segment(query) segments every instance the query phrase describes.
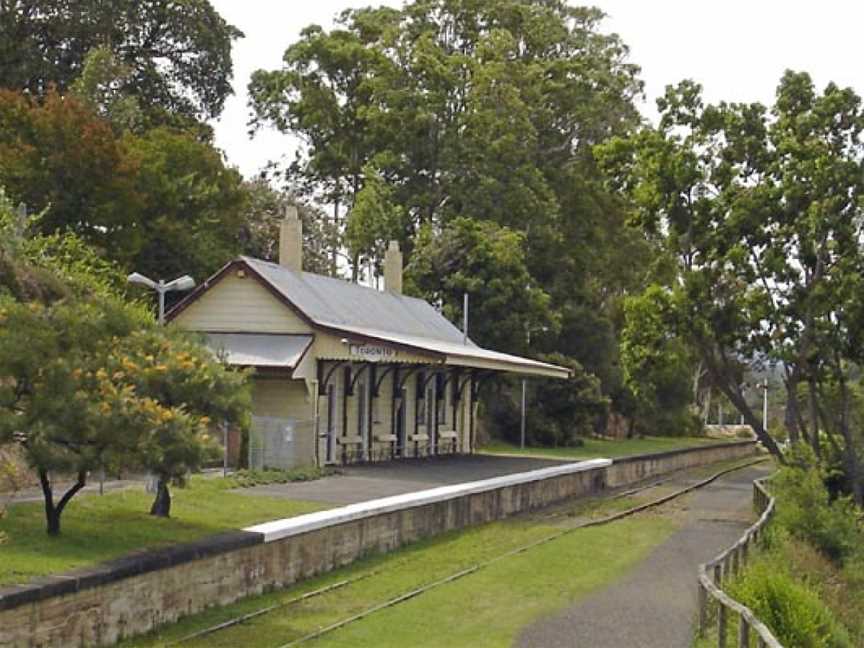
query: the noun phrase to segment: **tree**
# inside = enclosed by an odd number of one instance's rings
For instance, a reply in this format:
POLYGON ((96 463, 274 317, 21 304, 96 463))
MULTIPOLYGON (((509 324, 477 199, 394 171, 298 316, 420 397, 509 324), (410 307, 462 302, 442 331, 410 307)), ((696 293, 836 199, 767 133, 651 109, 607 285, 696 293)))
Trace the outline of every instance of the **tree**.
POLYGON ((687 343, 668 328, 667 312, 670 306, 667 293, 655 284, 641 295, 628 297, 624 302, 625 324, 622 331, 621 356, 625 384, 633 395, 635 408, 634 417, 639 431, 647 433, 662 431, 673 434, 695 434, 701 429, 701 422, 691 408, 695 399, 692 384, 693 363, 687 343))
POLYGON ((35 0, 8 0, 0 13, 0 87, 24 91, 35 97, 45 97, 54 89, 62 95, 80 75, 86 58, 91 51, 107 44, 119 62, 131 71, 121 83, 122 93, 136 98, 149 117, 159 124, 172 117, 202 120, 218 116, 231 89, 232 68, 231 45, 242 33, 222 19, 208 0, 185 0, 178 2, 167 0, 60 0, 48 3, 35 0))
MULTIPOLYGON (((0 191, 0 311, 0 445, 15 443, 20 447, 29 466, 36 472, 43 491, 48 534, 60 534, 61 513, 86 483, 88 472, 100 468, 147 466, 166 479, 176 479, 180 469, 195 469, 207 426, 206 411, 239 423, 247 406, 242 376, 229 372, 205 351, 158 327, 141 305, 127 303, 112 288, 119 283, 95 254, 72 237, 24 237, 33 222, 23 222, 0 191), (54 481, 57 474, 75 474, 75 483, 55 502, 54 481)), ((156 514, 166 514, 167 483, 162 483, 156 514)))
POLYGON ((69 93, 88 105, 95 113, 107 120, 113 125, 116 131, 121 132, 138 129, 143 124, 144 118, 138 99, 134 96, 125 93, 123 87, 132 75, 132 68, 121 63, 111 49, 105 46, 100 46, 90 51, 85 58, 80 76, 71 83, 69 93))
POLYGON ((188 273, 203 280, 241 250, 237 237, 243 227, 243 214, 247 199, 240 173, 235 169, 226 167, 220 153, 210 145, 177 130, 159 127, 139 136, 128 134, 123 141, 129 162, 136 170, 134 181, 135 191, 141 198, 139 211, 131 213, 140 244, 123 264, 149 276, 169 278, 188 273))
MULTIPOLYGON (((625 227, 623 202, 606 190, 591 148, 612 134, 625 134, 640 122, 632 99, 642 91, 637 67, 627 62, 628 50, 618 37, 601 32, 602 12, 555 0, 540 2, 529 0, 415 0, 399 10, 384 8, 345 11, 330 32, 312 25, 286 50, 281 69, 256 72, 249 87, 254 126, 271 125, 297 136, 305 146, 284 174, 305 194, 331 204, 342 244, 353 258, 369 255, 375 262, 383 240, 396 235, 410 268, 416 248, 464 218, 487 222, 520 234, 529 284, 548 294, 557 325, 544 332, 534 319, 545 320, 544 306, 537 319, 527 311, 510 312, 505 301, 491 302, 485 313, 489 322, 506 321, 511 341, 532 330, 532 345, 542 352, 562 352, 602 379, 604 395, 625 392, 616 359, 622 295, 644 284, 639 262, 651 258, 652 249, 643 236, 625 227)), ((439 298, 447 316, 460 315, 462 291, 422 288, 420 292, 439 298)), ((483 343, 504 343, 504 336, 492 335, 483 343)), ((516 350, 526 348, 522 343, 498 348, 516 350)))
POLYGON ((373 264, 376 274, 380 275, 385 252, 390 240, 402 238, 405 220, 403 210, 394 200, 394 191, 377 170, 368 165, 364 169, 365 183, 362 189, 358 192, 355 203, 349 213, 345 230, 345 239, 354 274, 355 281, 361 267, 365 264, 373 264))
POLYGON ((209 275, 238 252, 247 196, 239 172, 226 166, 220 153, 212 146, 176 129, 161 127, 139 133, 119 130, 116 124, 97 114, 92 100, 49 93, 41 103, 16 93, 0 90, 0 179, 13 197, 38 211, 46 211, 37 225, 42 234, 72 232, 97 248, 103 255, 129 271, 134 270, 158 277, 171 277, 187 273, 200 278, 209 275))
POLYGON ((243 254, 274 262, 278 262, 278 244, 280 233, 280 223, 285 216, 286 209, 290 206, 296 207, 303 226, 303 266, 306 271, 338 277, 338 269, 333 263, 334 253, 339 247, 338 232, 332 227, 332 223, 321 210, 312 204, 303 202, 292 193, 275 189, 265 178, 244 182, 243 190, 247 198, 240 231, 241 250, 243 254))
POLYGON ((0 90, 0 182, 14 199, 26 203, 32 210, 41 211, 50 206, 37 225, 42 232, 49 234, 56 231, 73 232, 105 252, 110 250, 113 258, 123 264, 129 264, 141 243, 136 217, 143 200, 135 185, 137 169, 109 122, 95 115, 90 107, 78 99, 49 93, 41 103, 18 93, 0 90))
POLYGON ((523 235, 493 223, 462 218, 455 220, 438 234, 428 226, 419 233, 414 254, 406 272, 406 290, 423 297, 434 304, 442 304, 444 314, 452 321, 460 321, 463 295, 468 292, 472 304, 469 331, 472 339, 483 346, 511 350, 515 353, 526 352, 530 332, 553 328, 557 325, 548 294, 533 282, 526 268, 523 235))
POLYGON ((141 409, 147 413, 146 423, 137 440, 135 462, 157 476, 157 493, 150 514, 163 517, 169 517, 171 501, 169 487, 170 483, 183 484, 188 473, 200 467, 211 431, 229 423, 248 427, 248 414, 251 402, 245 374, 228 369, 216 361, 210 351, 183 332, 153 329, 138 331, 117 342, 106 362, 106 371, 125 385, 141 402, 141 409))
POLYGON ((787 392, 787 426, 791 440, 806 439, 819 454, 823 437, 842 459, 850 488, 859 503, 864 502, 864 489, 855 435, 850 424, 850 372, 861 362, 862 302, 861 198, 864 191, 862 129, 864 125, 860 99, 853 91, 829 84, 820 95, 807 74, 787 72, 780 82, 770 117, 760 104, 703 105, 700 86, 687 81, 669 90, 659 103, 661 118, 659 129, 647 129, 629 139, 616 139, 598 150, 614 179, 614 185, 633 199, 633 220, 678 262, 674 279, 665 286, 670 304, 668 325, 685 337, 698 354, 714 384, 742 414, 771 452, 782 458, 781 451, 746 402, 740 365, 780 365, 787 392), (840 395, 840 406, 832 412, 825 408, 825 394, 832 385, 840 395), (807 418, 797 409, 799 386, 806 385, 810 410, 807 418))

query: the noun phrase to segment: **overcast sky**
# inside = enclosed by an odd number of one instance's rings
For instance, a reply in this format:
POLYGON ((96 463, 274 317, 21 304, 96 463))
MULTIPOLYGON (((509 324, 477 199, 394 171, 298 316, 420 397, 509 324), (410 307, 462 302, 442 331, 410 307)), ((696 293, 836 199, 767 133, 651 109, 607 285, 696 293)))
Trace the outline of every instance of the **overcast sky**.
MULTIPOLYGON (((820 88, 830 81, 855 88, 859 95, 864 94, 862 75, 864 44, 861 34, 864 4, 852 0, 620 0, 597 0, 594 4, 608 14, 604 31, 618 33, 631 49, 631 60, 642 68, 642 78, 646 85, 646 102, 640 107, 649 120, 655 117, 654 101, 667 85, 689 77, 703 84, 708 101, 759 101, 770 104, 778 80, 785 69, 807 70, 820 88)), ((401 6, 401 0, 313 0, 210 0, 224 18, 241 29, 247 37, 234 44, 235 96, 228 100, 222 117, 215 125, 217 145, 226 152, 229 162, 250 177, 269 161, 293 152, 294 141, 273 131, 259 132, 251 141, 247 134, 248 114, 246 88, 251 72, 258 68, 273 69, 279 67, 284 49, 297 38, 301 29, 309 24, 332 25, 332 18, 345 8, 375 5, 401 6)))

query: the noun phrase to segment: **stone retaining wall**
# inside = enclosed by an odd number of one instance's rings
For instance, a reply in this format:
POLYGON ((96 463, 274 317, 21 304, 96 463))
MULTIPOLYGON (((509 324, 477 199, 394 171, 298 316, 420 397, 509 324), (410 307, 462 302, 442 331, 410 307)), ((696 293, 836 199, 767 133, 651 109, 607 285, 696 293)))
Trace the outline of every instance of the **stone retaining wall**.
POLYGON ((394 550, 402 545, 445 532, 501 519, 508 516, 679 469, 753 454, 756 446, 752 441, 615 460, 594 460, 392 497, 269 523, 164 550, 141 553, 92 568, 40 580, 25 586, 0 589, 0 646, 64 646, 109 645, 125 637, 136 635, 215 605, 223 605, 343 566, 367 554, 394 550))

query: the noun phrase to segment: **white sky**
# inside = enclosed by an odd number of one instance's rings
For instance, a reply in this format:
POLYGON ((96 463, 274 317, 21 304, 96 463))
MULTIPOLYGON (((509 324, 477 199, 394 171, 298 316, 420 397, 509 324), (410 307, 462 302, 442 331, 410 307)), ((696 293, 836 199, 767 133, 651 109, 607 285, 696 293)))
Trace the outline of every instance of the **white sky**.
MULTIPOLYGON (((642 78, 646 85, 646 101, 640 109, 651 120, 655 115, 654 101, 666 86, 688 77, 703 84, 707 101, 760 101, 770 105, 777 82, 786 68, 809 71, 820 88, 830 81, 855 88, 859 95, 864 94, 864 39, 861 34, 864 4, 851 0, 597 0, 589 2, 609 14, 604 31, 619 33, 631 49, 631 60, 642 68, 642 78)), ((280 68, 283 51, 297 38, 301 29, 310 24, 331 25, 333 17, 345 8, 373 5, 401 6, 400 0, 210 0, 223 17, 247 35, 234 46, 235 96, 230 98, 219 121, 215 124, 216 144, 226 152, 229 162, 250 177, 269 161, 294 152, 293 139, 272 131, 261 131, 251 141, 247 134, 246 86, 253 70, 280 68)))

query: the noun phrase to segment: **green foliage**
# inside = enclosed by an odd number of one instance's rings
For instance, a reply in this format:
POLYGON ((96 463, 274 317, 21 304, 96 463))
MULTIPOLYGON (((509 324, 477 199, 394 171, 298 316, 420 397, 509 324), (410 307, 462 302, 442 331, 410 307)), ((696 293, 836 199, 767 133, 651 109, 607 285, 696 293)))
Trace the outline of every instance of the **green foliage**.
POLYGON ((837 620, 816 592, 797 581, 791 576, 789 570, 774 563, 760 562, 748 569, 744 577, 730 585, 729 592, 731 596, 751 609, 760 620, 767 624, 782 645, 800 648, 851 648, 853 644, 846 630, 837 620))
POLYGON ((163 127, 148 130, 142 133, 120 132, 107 119, 97 115, 90 101, 49 93, 41 102, 7 91, 0 91, 0 183, 5 185, 10 196, 42 214, 34 226, 43 234, 74 233, 105 257, 128 271, 135 270, 156 278, 171 278, 185 273, 203 279, 237 253, 247 198, 239 172, 226 167, 218 150, 186 133, 163 127))
MULTIPOLYGON (((155 128, 139 136, 127 135, 123 140, 128 163, 136 169, 134 184, 137 195, 141 197, 139 209, 127 214, 129 225, 135 224, 138 245, 131 251, 126 266, 154 278, 172 278, 186 273, 202 281, 239 251, 237 237, 242 227, 246 196, 239 171, 225 166, 221 153, 210 145, 199 141, 185 133, 166 128, 155 128)), ((117 258, 118 251, 107 251, 112 258, 117 258)))
POLYGON ((207 0, 185 0, 179 3, 160 0, 65 0, 47 3, 36 0, 18 0, 0 12, 0 87, 24 91, 36 97, 45 96, 52 87, 63 93, 76 81, 91 52, 109 44, 111 53, 119 59, 127 70, 118 80, 118 92, 137 100, 151 120, 162 121, 174 115, 186 118, 204 119, 217 116, 231 90, 231 42, 243 34, 226 23, 207 0))
POLYGON ((242 470, 232 473, 226 480, 226 488, 244 488, 270 484, 280 484, 298 482, 314 481, 330 474, 329 470, 313 466, 305 466, 287 470, 268 469, 264 470, 242 470))
POLYGON ((397 238, 404 253, 415 294, 432 298, 454 322, 461 317, 462 292, 471 292, 473 337, 479 343, 504 351, 525 353, 528 332, 534 349, 542 353, 561 352, 601 379, 603 393, 621 402, 626 396, 616 358, 620 297, 644 281, 643 261, 647 266, 655 255, 645 238, 625 227, 623 203, 603 186, 591 148, 612 134, 624 134, 640 122, 632 100, 641 91, 637 67, 627 62, 627 48, 616 35, 602 33, 600 10, 571 6, 563 1, 503 0, 414 0, 400 9, 371 8, 343 11, 332 30, 310 25, 285 52, 282 69, 255 71, 249 88, 255 127, 270 125, 299 137, 307 146, 284 173, 296 191, 329 203, 328 221, 340 236, 355 275, 366 261, 378 262, 387 238, 397 238), (502 287, 491 271, 506 256, 519 257, 527 276, 510 261, 502 269, 502 287), (504 243, 515 252, 517 235, 519 255, 490 250, 504 243), (519 275, 522 288, 507 285, 519 275), (473 255, 469 240, 482 249, 473 255))
MULTIPOLYGON (((658 103, 661 116, 658 128, 647 128, 626 138, 614 138, 594 151, 611 177, 610 188, 619 190, 631 200, 630 221, 662 248, 662 259, 674 260, 674 271, 667 274, 670 310, 663 323, 695 350, 714 384, 732 402, 775 455, 782 454, 746 401, 740 363, 780 364, 793 407, 799 383, 808 383, 818 404, 824 384, 834 381, 843 388, 849 381, 851 363, 859 362, 863 345, 861 282, 864 254, 857 242, 864 184, 860 168, 864 115, 860 99, 853 91, 830 84, 819 94, 807 73, 786 72, 779 84, 772 110, 758 104, 703 104, 700 87, 689 80, 669 89, 658 103)), ((823 407, 822 427, 843 447, 844 463, 853 476, 862 474, 844 405, 832 411, 823 407)), ((802 433, 818 449, 821 435, 800 426, 801 419, 793 410, 787 420, 793 441, 802 433)), ((864 486, 857 476, 856 499, 864 503, 864 486)))
POLYGON ((349 214, 345 230, 345 241, 350 257, 357 260, 354 267, 371 261, 380 274, 385 251, 389 241, 401 239, 406 219, 402 209, 394 200, 394 190, 374 167, 367 165, 363 170, 365 181, 363 188, 358 192, 355 202, 349 214))
POLYGON ((419 295, 433 303, 443 304, 443 313, 452 321, 461 321, 463 294, 468 293, 471 299, 469 329, 470 338, 482 346, 508 350, 515 353, 527 350, 527 336, 533 331, 555 328, 557 324, 549 295, 533 281, 526 266, 523 234, 491 222, 458 217, 440 232, 428 226, 420 231, 413 256, 406 273, 406 291, 419 295))
POLYGON ((128 83, 134 72, 131 67, 122 63, 109 47, 99 45, 86 55, 80 76, 70 85, 69 92, 88 104, 97 114, 111 122, 119 132, 140 128, 144 118, 137 98, 123 93, 122 87, 128 83))
POLYGON ((701 431, 701 422, 691 409, 694 395, 691 374, 694 363, 687 343, 668 329, 666 312, 672 307, 669 293, 659 286, 651 286, 641 295, 624 299, 624 324, 621 340, 621 360, 625 384, 634 396, 636 408, 633 414, 638 431, 653 434, 678 434, 686 436, 695 435, 701 431))
POLYGON ((597 378, 588 372, 576 361, 561 354, 549 354, 540 358, 545 362, 569 368, 573 374, 567 380, 538 380, 533 387, 534 396, 529 406, 531 438, 543 444, 555 446, 561 445, 570 446, 583 444, 581 439, 595 433, 601 426, 609 412, 609 399, 602 394, 600 382, 597 378))
MULTIPOLYGON (((864 535, 857 520, 858 511, 849 499, 843 497, 831 500, 822 476, 812 462, 809 467, 794 466, 783 468, 771 482, 771 487, 778 495, 777 523, 795 536, 810 543, 828 557, 841 564, 859 550, 864 535)), ((802 459, 799 453, 795 459, 802 459)))
POLYGON ((227 370, 203 347, 181 333, 155 327, 152 317, 139 305, 126 303, 118 293, 116 271, 72 235, 23 237, 29 222, 21 222, 4 195, 0 192, 0 266, 5 268, 0 285, 0 445, 14 442, 22 448, 28 465, 39 475, 45 497, 49 533, 60 533, 60 515, 68 502, 85 483, 88 472, 101 468, 146 468, 158 475, 163 483, 177 482, 201 463, 208 443, 208 424, 223 421, 246 426, 250 399, 244 375, 227 370), (77 474, 76 483, 55 506, 51 481, 56 474, 77 474))

